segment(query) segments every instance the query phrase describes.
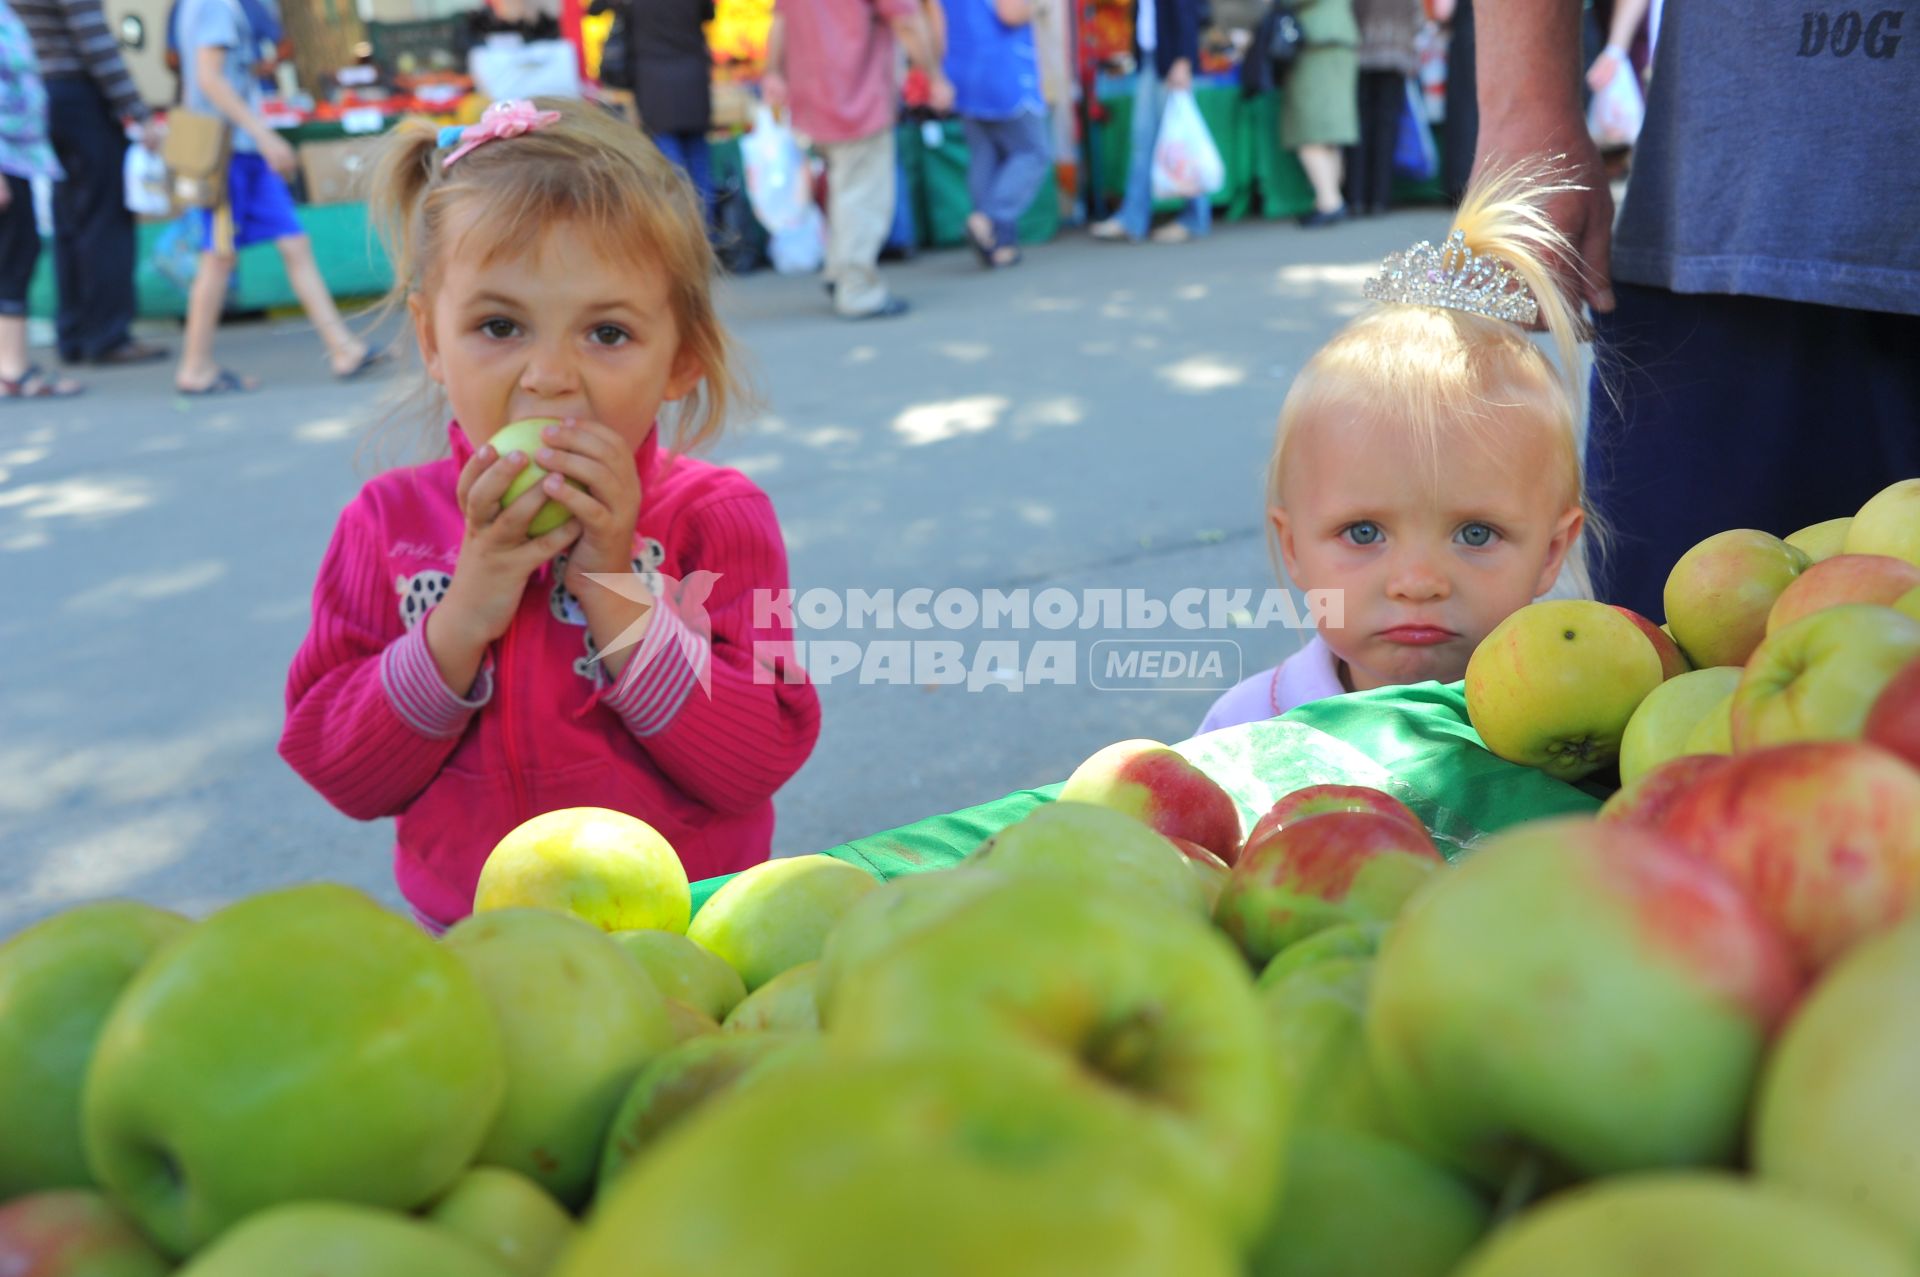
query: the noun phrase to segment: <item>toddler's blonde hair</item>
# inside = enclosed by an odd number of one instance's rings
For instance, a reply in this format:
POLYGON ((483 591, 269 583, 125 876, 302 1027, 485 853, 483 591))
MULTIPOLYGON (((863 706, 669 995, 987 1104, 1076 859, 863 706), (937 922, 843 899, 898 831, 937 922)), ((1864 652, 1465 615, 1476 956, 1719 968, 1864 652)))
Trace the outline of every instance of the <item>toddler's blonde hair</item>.
MULTIPOLYGON (((1596 555, 1605 538, 1585 497, 1580 451, 1585 405, 1581 345, 1588 332, 1575 303, 1557 281, 1556 266, 1579 262, 1576 252, 1545 214, 1545 202, 1554 195, 1581 189, 1536 168, 1518 167, 1484 175, 1470 186, 1452 223, 1475 253, 1504 261, 1531 290, 1556 358, 1550 358, 1524 329, 1512 322, 1426 305, 1377 302, 1318 350, 1293 381, 1280 413, 1266 479, 1267 506, 1279 509, 1290 440, 1299 422, 1333 412, 1352 420, 1397 424, 1412 441, 1412 450, 1399 463, 1436 467, 1440 450, 1499 421, 1533 421, 1551 432, 1569 502, 1585 510, 1584 549, 1596 555)), ((1578 542, 1567 557, 1581 593, 1591 595, 1590 566, 1578 542)), ((1282 568, 1278 532, 1269 522, 1269 548, 1277 569, 1282 568)))
MULTIPOLYGON (((720 436, 731 408, 743 398, 732 343, 717 315, 709 286, 716 269, 702 206, 687 177, 635 128, 595 106, 574 100, 539 98, 534 107, 561 114, 557 121, 519 136, 483 143, 446 168, 437 128, 424 120, 407 121, 396 129, 372 175, 371 213, 393 266, 394 282, 385 304, 390 312, 416 297, 430 297, 439 280, 455 209, 474 209, 457 246, 487 262, 525 250, 564 224, 568 233, 588 235, 609 256, 664 273, 683 349, 705 371, 702 382, 663 426, 663 446, 675 453, 698 451, 720 436)), ((419 386, 424 409, 445 409, 435 386, 419 386)))

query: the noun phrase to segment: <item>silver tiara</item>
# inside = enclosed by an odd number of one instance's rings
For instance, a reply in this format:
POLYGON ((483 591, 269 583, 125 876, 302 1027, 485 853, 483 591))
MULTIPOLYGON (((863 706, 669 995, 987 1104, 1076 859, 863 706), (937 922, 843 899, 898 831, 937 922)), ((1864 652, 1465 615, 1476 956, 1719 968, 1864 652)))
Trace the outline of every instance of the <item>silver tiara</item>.
POLYGON ((1442 249, 1424 240, 1406 251, 1389 254, 1382 262, 1382 273, 1363 283, 1363 295, 1379 301, 1450 308, 1525 325, 1536 322, 1539 307, 1529 288, 1507 264, 1496 258, 1479 256, 1466 245, 1464 232, 1456 230, 1449 235, 1442 249))

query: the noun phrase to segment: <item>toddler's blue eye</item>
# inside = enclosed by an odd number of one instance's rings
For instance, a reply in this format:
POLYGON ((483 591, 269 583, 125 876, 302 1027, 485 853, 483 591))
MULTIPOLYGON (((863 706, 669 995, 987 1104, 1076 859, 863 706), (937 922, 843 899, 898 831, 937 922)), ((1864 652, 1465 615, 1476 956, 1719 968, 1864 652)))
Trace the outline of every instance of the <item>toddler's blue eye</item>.
POLYGON ((1378 543, 1384 534, 1377 524, 1370 521, 1361 521, 1347 527, 1343 533, 1349 542, 1357 546, 1367 546, 1378 543))
POLYGON ((1457 535, 1463 543, 1471 547, 1482 548, 1492 543, 1498 535, 1489 525, 1477 522, 1464 525, 1457 535))

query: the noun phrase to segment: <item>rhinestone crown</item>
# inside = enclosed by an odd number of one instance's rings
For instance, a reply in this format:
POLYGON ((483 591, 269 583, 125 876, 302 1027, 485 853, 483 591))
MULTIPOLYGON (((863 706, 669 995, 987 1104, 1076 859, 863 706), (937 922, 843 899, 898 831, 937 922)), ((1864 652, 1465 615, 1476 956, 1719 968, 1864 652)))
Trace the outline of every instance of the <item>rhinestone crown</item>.
POLYGON ((1362 294, 1379 301, 1449 308, 1530 326, 1537 319, 1538 305, 1527 285, 1500 259, 1476 255, 1466 244, 1463 231, 1453 231, 1439 250, 1426 240, 1405 251, 1389 254, 1382 262, 1382 273, 1365 281, 1362 294))

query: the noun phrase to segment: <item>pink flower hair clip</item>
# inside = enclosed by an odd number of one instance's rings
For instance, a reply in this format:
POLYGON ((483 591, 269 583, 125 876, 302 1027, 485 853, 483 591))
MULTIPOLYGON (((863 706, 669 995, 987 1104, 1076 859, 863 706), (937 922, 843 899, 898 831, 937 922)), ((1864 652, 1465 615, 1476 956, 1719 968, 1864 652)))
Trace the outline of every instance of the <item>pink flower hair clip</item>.
POLYGON ((505 100, 489 106, 478 122, 467 126, 452 126, 442 129, 439 139, 441 146, 455 147, 442 161, 444 170, 479 146, 487 142, 521 136, 556 122, 562 117, 559 111, 541 111, 528 100, 505 100))

